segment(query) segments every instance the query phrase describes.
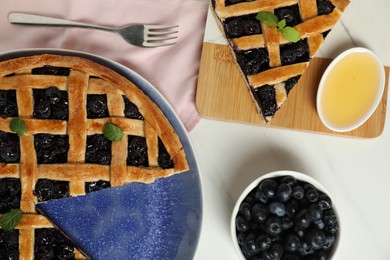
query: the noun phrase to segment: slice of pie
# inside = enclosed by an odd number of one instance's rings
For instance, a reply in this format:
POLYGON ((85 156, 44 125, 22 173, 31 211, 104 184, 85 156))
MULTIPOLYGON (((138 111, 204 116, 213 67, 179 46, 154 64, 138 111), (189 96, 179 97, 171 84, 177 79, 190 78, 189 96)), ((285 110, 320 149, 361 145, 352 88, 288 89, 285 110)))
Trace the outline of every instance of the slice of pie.
POLYGON ((297 82, 306 69, 310 61, 323 43, 326 36, 338 20, 349 3, 349 0, 211 0, 213 13, 221 30, 227 39, 239 68, 246 82, 258 111, 266 123, 270 122, 277 111, 286 100, 289 92, 297 82), (266 22, 261 22, 257 15, 261 12, 273 13, 280 23, 280 27, 293 27, 298 33, 298 41, 289 42, 278 25, 266 25, 266 22))
POLYGON ((189 170, 186 155, 180 139, 167 118, 155 103, 139 88, 127 79, 111 69, 85 58, 47 54, 5 60, 0 65, 0 216, 14 208, 23 210, 23 217, 14 230, 8 231, 0 229, 0 259, 79 259, 84 257, 67 238, 62 235, 44 216, 37 213, 35 209, 36 203, 67 197, 72 197, 131 182, 152 183, 155 179, 169 176, 189 170), (122 136, 116 141, 111 141, 104 131, 106 125, 114 126, 122 131, 122 136), (28 129, 24 134, 17 135, 11 124, 14 118, 19 118, 28 129))

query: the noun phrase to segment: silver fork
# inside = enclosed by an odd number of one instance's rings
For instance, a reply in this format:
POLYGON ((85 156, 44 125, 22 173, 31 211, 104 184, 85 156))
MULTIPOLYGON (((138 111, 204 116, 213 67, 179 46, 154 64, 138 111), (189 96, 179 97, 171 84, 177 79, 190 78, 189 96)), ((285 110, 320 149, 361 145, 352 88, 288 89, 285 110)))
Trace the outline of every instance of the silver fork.
POLYGON ((117 28, 95 25, 62 19, 29 14, 13 12, 9 14, 8 19, 10 23, 18 24, 37 25, 55 26, 74 27, 95 29, 118 33, 126 41, 131 44, 142 47, 156 47, 172 45, 176 43, 177 36, 174 35, 178 33, 177 29, 178 25, 164 25, 142 24, 130 24, 124 27, 117 28))

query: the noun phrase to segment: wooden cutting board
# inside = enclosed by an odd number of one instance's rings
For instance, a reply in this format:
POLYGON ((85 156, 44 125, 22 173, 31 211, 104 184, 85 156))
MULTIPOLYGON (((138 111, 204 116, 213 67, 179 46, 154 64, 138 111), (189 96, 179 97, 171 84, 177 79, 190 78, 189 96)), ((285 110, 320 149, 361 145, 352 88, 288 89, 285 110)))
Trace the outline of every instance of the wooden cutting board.
POLYGON ((386 76, 386 84, 383 96, 380 104, 368 121, 358 128, 352 131, 341 133, 335 132, 328 129, 321 123, 316 111, 316 97, 319 80, 332 59, 314 58, 299 82, 290 92, 287 100, 276 114, 273 120, 269 124, 265 124, 260 117, 257 112, 245 83, 236 66, 228 46, 226 45, 210 43, 204 42, 203 47, 196 96, 196 103, 199 113, 205 118, 234 122, 253 124, 268 127, 273 127, 352 137, 371 138, 381 135, 384 127, 385 121, 387 102, 388 81, 390 68, 385 66, 386 76))

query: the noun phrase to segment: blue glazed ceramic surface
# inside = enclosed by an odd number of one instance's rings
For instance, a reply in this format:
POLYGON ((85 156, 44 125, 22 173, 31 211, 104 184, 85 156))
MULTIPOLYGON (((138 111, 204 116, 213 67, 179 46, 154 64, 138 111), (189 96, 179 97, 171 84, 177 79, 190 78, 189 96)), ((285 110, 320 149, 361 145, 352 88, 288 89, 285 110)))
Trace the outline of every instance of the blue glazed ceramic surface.
POLYGON ((180 137, 188 159, 190 170, 167 178, 157 180, 151 184, 131 183, 123 186, 90 193, 84 196, 61 199, 39 204, 36 207, 41 211, 75 243, 79 249, 93 259, 193 259, 198 242, 202 218, 202 193, 198 167, 188 136, 184 127, 169 104, 153 86, 135 72, 119 64, 104 58, 90 54, 65 50, 43 49, 29 49, 0 54, 0 61, 18 57, 46 53, 84 57, 111 68, 132 81, 139 87, 157 104, 167 117, 180 137))

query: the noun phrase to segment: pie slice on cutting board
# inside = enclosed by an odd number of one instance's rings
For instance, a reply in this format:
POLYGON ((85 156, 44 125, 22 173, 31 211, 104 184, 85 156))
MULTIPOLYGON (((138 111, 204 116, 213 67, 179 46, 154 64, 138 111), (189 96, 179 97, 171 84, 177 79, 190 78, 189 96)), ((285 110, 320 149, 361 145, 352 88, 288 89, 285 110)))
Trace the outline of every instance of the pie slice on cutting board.
POLYGON ((277 111, 286 100, 289 92, 296 84, 301 76, 305 71, 311 60, 324 42, 325 38, 349 4, 349 0, 243 0, 211 0, 212 11, 221 30, 224 34, 228 42, 238 68, 246 83, 258 112, 266 123, 270 122, 277 111), (266 15, 272 14, 275 19, 274 24, 260 18, 259 12, 266 15))

